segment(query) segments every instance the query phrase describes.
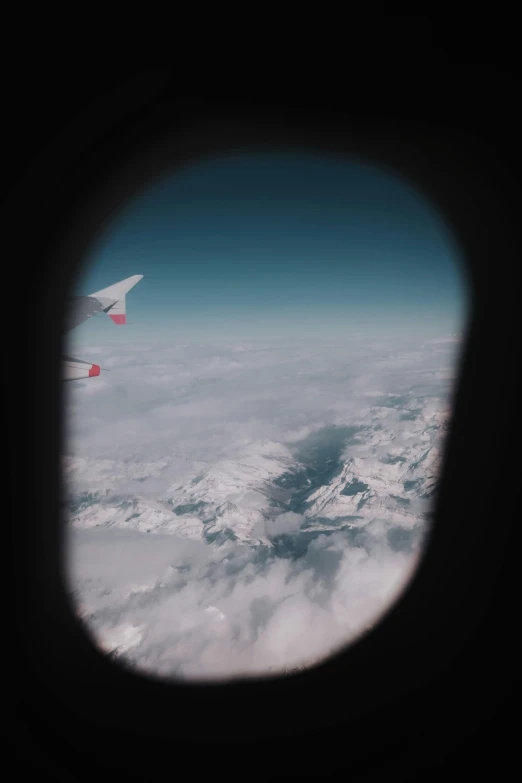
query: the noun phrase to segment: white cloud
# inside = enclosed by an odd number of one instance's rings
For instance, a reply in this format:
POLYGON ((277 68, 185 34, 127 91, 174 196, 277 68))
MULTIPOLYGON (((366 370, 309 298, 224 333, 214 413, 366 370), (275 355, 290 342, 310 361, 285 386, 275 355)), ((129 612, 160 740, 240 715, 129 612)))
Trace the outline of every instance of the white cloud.
MULTIPOLYGON (((383 613, 401 590, 416 563, 423 530, 417 519, 427 504, 417 498, 395 502, 395 485, 401 487, 403 459, 415 463, 428 445, 435 460, 436 444, 427 427, 442 423, 441 412, 448 404, 458 345, 445 341, 424 344, 413 339, 375 341, 375 337, 334 341, 279 340, 273 344, 250 342, 100 347, 88 355, 112 372, 68 389, 69 440, 65 479, 77 506, 76 522, 92 529, 71 531, 68 572, 71 589, 98 644, 125 652, 129 660, 145 671, 173 676, 202 677, 267 672, 319 658, 361 633, 383 613), (322 480, 317 478, 323 521, 285 508, 290 490, 275 482, 297 462, 304 443, 311 442, 311 476, 323 469, 328 455, 320 451, 324 428, 366 426, 364 437, 340 443, 336 459, 355 459, 359 480, 373 488, 364 508, 365 518, 341 530, 328 509, 358 508, 361 498, 337 492, 333 478, 323 478, 330 489, 321 495, 322 480), (214 535, 232 528, 240 540, 203 539, 204 530, 214 535), (81 492, 100 495, 81 506, 81 492), (282 534, 293 544, 285 550, 278 538, 282 534), (214 521, 204 522, 206 506, 214 521)), ((422 463, 407 475, 413 484, 427 469, 422 463)))
POLYGON ((267 523, 267 531, 269 535, 273 536, 290 533, 298 531, 305 520, 304 516, 291 511, 277 515, 274 519, 267 523))
POLYGON ((383 550, 371 554, 361 547, 346 547, 346 540, 324 537, 316 540, 305 558, 295 562, 285 559, 268 559, 264 564, 256 563, 253 551, 242 547, 220 554, 222 560, 212 559, 212 547, 204 544, 202 549, 187 550, 175 539, 169 548, 168 538, 135 533, 125 543, 117 538, 117 563, 114 569, 115 542, 110 540, 117 531, 105 531, 105 540, 97 542, 98 555, 106 548, 107 563, 87 561, 85 553, 86 539, 95 531, 80 531, 85 541, 76 550, 83 567, 73 566, 76 582, 80 581, 80 571, 95 582, 89 589, 84 583, 83 599, 94 613, 91 629, 105 650, 122 627, 140 628, 140 640, 132 649, 138 668, 151 672, 160 671, 167 675, 201 678, 278 670, 322 657, 355 637, 381 614, 399 592, 413 566, 413 558, 383 550), (152 580, 147 590, 139 592, 136 583, 147 578, 152 580), (169 561, 179 566, 168 570, 169 561))

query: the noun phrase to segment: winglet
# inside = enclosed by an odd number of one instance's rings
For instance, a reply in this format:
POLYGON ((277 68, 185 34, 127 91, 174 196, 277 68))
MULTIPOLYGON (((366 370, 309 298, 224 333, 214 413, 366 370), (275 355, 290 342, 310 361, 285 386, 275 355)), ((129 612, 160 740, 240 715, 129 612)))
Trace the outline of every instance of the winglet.
POLYGON ((90 297, 100 300, 102 303, 108 305, 104 309, 115 324, 122 325, 126 323, 126 303, 125 299, 126 295, 143 277, 143 275, 134 275, 125 279, 106 288, 91 294, 90 297))

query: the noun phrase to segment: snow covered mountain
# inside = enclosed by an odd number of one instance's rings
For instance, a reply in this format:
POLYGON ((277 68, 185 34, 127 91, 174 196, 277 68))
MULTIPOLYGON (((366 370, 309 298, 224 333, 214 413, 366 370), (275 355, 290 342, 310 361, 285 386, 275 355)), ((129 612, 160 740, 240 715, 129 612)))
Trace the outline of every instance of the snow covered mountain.
POLYGON ((405 527, 412 527, 424 518, 435 489, 440 462, 441 437, 446 429, 446 415, 430 400, 415 399, 403 408, 371 406, 359 415, 359 426, 330 427, 318 430, 298 443, 283 444, 265 440, 250 445, 236 460, 226 459, 185 480, 180 484, 172 483, 154 498, 136 491, 132 496, 121 497, 110 487, 123 479, 147 485, 147 480, 161 475, 165 462, 116 464, 107 460, 90 465, 78 460, 69 460, 66 466, 74 475, 89 469, 90 485, 98 489, 71 497, 69 511, 72 524, 81 527, 112 526, 154 533, 167 533, 219 543, 227 539, 238 540, 254 545, 260 543, 270 544, 270 521, 289 511, 302 515, 305 529, 335 529, 343 526, 360 527, 372 519, 381 518, 405 527))

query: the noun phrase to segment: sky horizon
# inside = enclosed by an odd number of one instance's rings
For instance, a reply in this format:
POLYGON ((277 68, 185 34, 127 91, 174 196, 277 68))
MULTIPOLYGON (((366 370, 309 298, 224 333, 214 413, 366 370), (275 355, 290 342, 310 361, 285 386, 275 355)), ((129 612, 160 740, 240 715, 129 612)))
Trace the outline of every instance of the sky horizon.
POLYGON ((244 153, 207 159, 164 177, 123 210, 93 245, 73 293, 84 296, 131 275, 145 275, 128 297, 128 326, 118 330, 108 318, 98 317, 79 327, 70 335, 73 344, 88 344, 99 340, 258 339, 309 336, 370 335, 397 333, 453 334, 462 331, 467 313, 467 290, 462 260, 458 248, 442 218, 412 186, 396 176, 365 163, 321 156, 275 153, 244 153))

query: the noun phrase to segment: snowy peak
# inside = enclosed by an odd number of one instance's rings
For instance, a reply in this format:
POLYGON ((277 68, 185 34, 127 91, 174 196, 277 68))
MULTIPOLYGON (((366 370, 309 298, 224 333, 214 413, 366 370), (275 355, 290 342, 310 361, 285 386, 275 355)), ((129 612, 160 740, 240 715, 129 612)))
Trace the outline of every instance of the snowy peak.
MULTIPOLYGON (((344 525, 362 526, 374 519, 387 519, 397 525, 411 528, 424 520, 436 487, 441 458, 439 441, 447 419, 430 400, 421 411, 422 401, 414 398, 406 409, 374 405, 356 426, 331 426, 313 432, 303 440, 286 445, 265 439, 247 444, 235 459, 225 458, 203 471, 200 464, 181 481, 170 482, 153 499, 140 494, 141 483, 162 475, 166 461, 151 462, 139 469, 132 459, 117 467, 116 478, 126 469, 131 495, 113 494, 109 490, 77 496, 71 506, 74 524, 81 526, 116 526, 148 532, 169 532, 189 538, 203 538, 212 543, 233 540, 254 543, 269 542, 266 531, 280 529, 270 521, 287 512, 301 514, 307 528, 318 523, 332 529, 344 525)), ((112 474, 106 460, 97 467, 97 478, 112 474)), ((68 464, 71 470, 82 465, 68 464)))

